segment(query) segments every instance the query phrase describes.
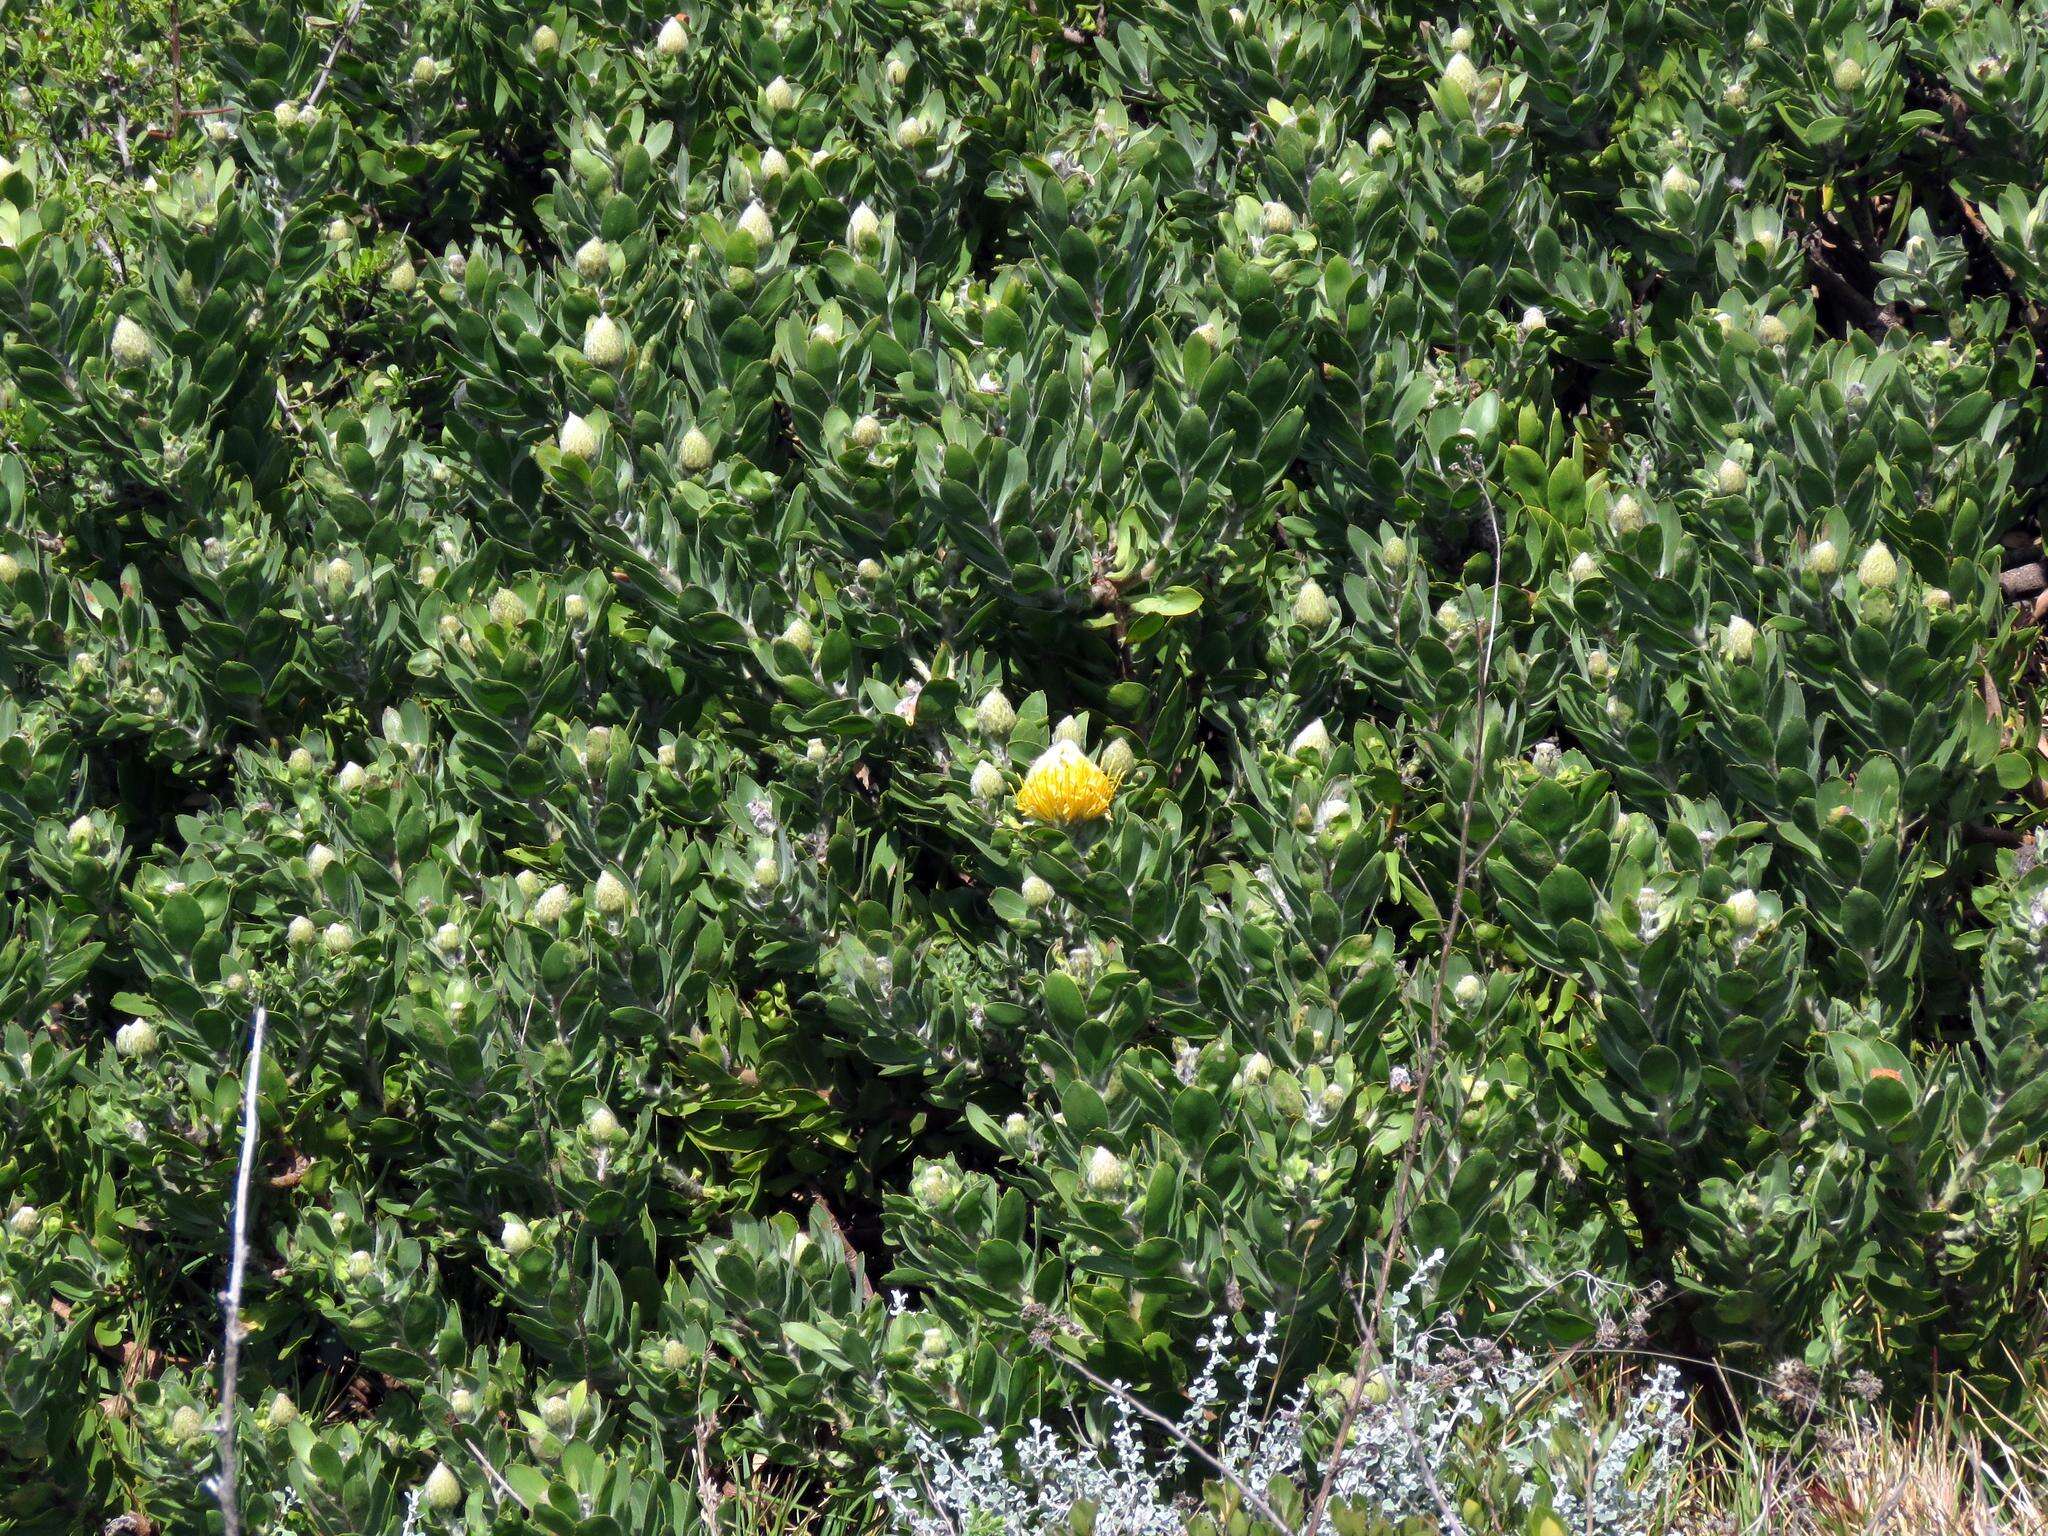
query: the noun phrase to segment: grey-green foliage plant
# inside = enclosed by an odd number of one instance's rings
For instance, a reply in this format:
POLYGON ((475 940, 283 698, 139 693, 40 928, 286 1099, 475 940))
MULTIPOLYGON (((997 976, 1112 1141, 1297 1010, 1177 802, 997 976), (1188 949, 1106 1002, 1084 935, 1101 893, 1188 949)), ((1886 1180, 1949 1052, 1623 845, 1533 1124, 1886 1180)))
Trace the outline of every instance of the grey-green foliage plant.
POLYGON ((8 1530, 206 1526, 221 1414, 234 1413, 247 1520, 315 1529, 733 1529, 760 1474, 808 1505, 855 1511, 909 1433, 1003 1432, 1087 1397, 1085 1371, 1171 1397, 1216 1317, 1276 1317, 1276 1371, 1291 1383, 1351 1356, 1359 1291, 1441 1249, 1436 1305, 1552 1343, 1597 1338, 1601 1311, 1564 1274, 1671 1290, 1648 1324, 1673 1351, 1733 1368, 1874 1369, 1903 1401, 1953 1367, 1995 1398, 2036 1339, 2044 1104, 2031 631, 2002 600, 2002 540, 2037 536, 2048 65, 2024 7, 1513 4, 1457 16, 1408 5, 696 4, 662 15, 603 0, 284 7, 247 0, 1 41, 0 654, 0 1459, 8 1530), (266 1007, 238 1404, 216 1400, 248 1025, 266 1007))

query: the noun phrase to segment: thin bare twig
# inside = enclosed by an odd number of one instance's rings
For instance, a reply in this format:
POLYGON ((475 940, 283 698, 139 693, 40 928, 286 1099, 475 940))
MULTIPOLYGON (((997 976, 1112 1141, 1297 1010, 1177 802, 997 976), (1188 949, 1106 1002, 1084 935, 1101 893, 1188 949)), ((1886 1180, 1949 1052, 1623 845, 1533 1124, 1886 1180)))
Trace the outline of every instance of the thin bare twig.
POLYGON ((507 1481, 469 1436, 459 1436, 459 1441, 478 1463, 488 1479, 501 1494, 509 1497, 527 1512, 531 1514, 531 1506, 507 1481))
POLYGON ((222 1514, 224 1536, 240 1536, 236 1451, 236 1414, 239 1349, 242 1334, 241 1307, 248 1249, 247 1237, 251 1183, 259 1137, 258 1096, 267 1011, 260 1003, 254 1010, 251 1044, 245 1079, 240 1162, 238 1170, 231 1237, 230 1271, 226 1293, 220 1406, 217 1428, 221 1463, 216 1489, 222 1514))
POLYGON ((308 108, 316 106, 329 81, 343 43, 362 11, 364 0, 354 0, 349 12, 337 29, 329 50, 305 103, 308 108))
POLYGON ((1461 807, 1456 872, 1431 995, 1428 1039, 1414 1084, 1415 1110, 1397 1176, 1393 1209, 1374 1291, 1373 1306, 1360 1343, 1359 1363, 1327 1457, 1328 1462, 1301 1536, 1316 1536, 1326 1515, 1347 1441, 1370 1388, 1379 1327, 1392 1274, 1402 1249, 1415 1164, 1430 1120, 1429 1090, 1442 1050, 1446 968, 1463 919, 1463 899, 1475 865, 1471 844, 1471 830, 1486 757, 1488 692, 1495 641, 1499 626, 1503 549, 1497 514, 1482 477, 1475 473, 1492 536, 1493 566, 1490 607, 1475 683, 1476 735, 1466 790, 1461 807))

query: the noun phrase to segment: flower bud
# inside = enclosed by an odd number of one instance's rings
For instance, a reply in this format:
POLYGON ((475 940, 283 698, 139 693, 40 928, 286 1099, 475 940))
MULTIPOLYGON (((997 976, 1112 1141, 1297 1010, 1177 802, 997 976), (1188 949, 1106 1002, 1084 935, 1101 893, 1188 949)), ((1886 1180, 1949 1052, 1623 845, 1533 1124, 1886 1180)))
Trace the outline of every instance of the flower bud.
POLYGON ((773 855, 764 855, 755 862, 752 871, 753 884, 759 890, 764 891, 771 890, 781 883, 781 868, 778 860, 773 855))
POLYGON ((1843 93, 1856 93, 1867 78, 1863 64, 1852 57, 1844 57, 1836 63, 1832 72, 1832 79, 1836 88, 1843 93))
POLYGON ((684 433, 679 450, 679 461, 684 469, 693 473, 701 471, 710 466, 714 458, 713 447, 708 437, 699 428, 691 427, 684 433))
POLYGON ((986 760, 977 765, 971 777, 970 786, 974 796, 983 801, 991 801, 1001 794, 1004 786, 1004 778, 1000 769, 992 762, 986 760))
POLYGON ((1617 535, 1625 536, 1634 534, 1645 525, 1646 515, 1635 495, 1624 492, 1609 506, 1609 524, 1617 535))
POLYGON ((1300 756, 1312 753, 1321 756, 1328 756, 1332 743, 1330 734, 1319 716, 1297 731, 1288 748, 1290 754, 1300 756))
POLYGON ((302 950, 310 947, 318 939, 318 929, 310 918, 302 915, 293 918, 288 926, 287 933, 287 943, 293 949, 302 950))
POLYGON ((1747 663, 1753 655, 1757 633, 1755 625, 1742 616, 1735 616, 1729 620, 1723 635, 1722 648, 1724 655, 1728 660, 1738 663, 1747 663))
POLYGON ((571 898, 569 890, 564 884, 556 883, 548 887, 535 900, 532 911, 535 921, 541 925, 553 927, 559 924, 567 914, 571 898))
POLYGON ((1519 323, 1519 329, 1524 336, 1547 330, 1547 317, 1540 307, 1531 305, 1525 309, 1519 323))
POLYGON ((338 957, 347 955, 353 948, 355 941, 354 931, 347 923, 338 921, 328 925, 321 935, 322 946, 328 954, 338 957))
POLYGON ((891 56, 885 67, 885 77, 891 88, 901 88, 907 81, 910 67, 908 61, 899 56, 891 56))
POLYGON ((600 768, 608 761, 611 755, 613 741, 611 728, 600 725, 591 727, 586 731, 582 751, 582 759, 586 767, 600 768))
POLYGON ((1530 765, 1539 776, 1545 778, 1555 778, 1562 769, 1562 752, 1555 741, 1545 740, 1537 743, 1531 752, 1530 765))
POLYGON ((1568 578, 1575 585, 1594 578, 1599 575, 1599 565, 1594 556, 1589 552, 1582 551, 1572 560, 1568 569, 1568 578))
POLYGON ((661 1360, 664 1367, 671 1371, 681 1371, 691 1363, 691 1352, 681 1340, 671 1337, 663 1341, 661 1347, 661 1360))
POLYGON ((444 1512, 454 1509, 462 1500, 462 1488, 459 1480, 444 1460, 436 1463, 421 1488, 420 1501, 423 1506, 433 1511, 444 1512))
POLYGON ((943 1163, 928 1162, 919 1168, 911 1183, 911 1194, 921 1204, 934 1207, 945 1203, 957 1192, 958 1180, 943 1163))
POLYGON ((882 428, 878 418, 873 413, 865 413, 853 422, 847 432, 847 441, 853 448, 863 451, 870 450, 878 444, 882 435, 882 428))
POLYGON ((271 1398, 266 1410, 265 1421, 270 1429, 285 1429, 299 1417, 299 1411, 296 1404, 288 1394, 279 1391, 271 1398))
POLYGON ((588 1111, 585 1121, 585 1129, 592 1138, 601 1143, 609 1143, 618 1139, 622 1132, 622 1126, 615 1113, 605 1104, 599 1103, 588 1111))
POLYGON ((1367 151, 1376 156, 1387 152, 1393 148, 1394 140, 1392 133, 1384 126, 1376 126, 1369 134, 1366 143, 1367 151))
POLYGON ((179 1407, 172 1416, 168 1432, 173 1443, 182 1444, 199 1439, 205 1433, 203 1417, 197 1408, 187 1404, 179 1407))
POLYGON ((1782 319, 1775 315, 1767 315, 1759 323, 1757 330, 1758 340, 1767 347, 1781 347, 1789 341, 1789 328, 1782 319))
POLYGON ((417 269, 409 258, 401 257, 399 261, 388 270, 385 279, 385 287, 397 295, 408 295, 415 289, 417 282, 417 269))
POLYGON ((688 44, 681 16, 671 15, 664 22, 658 31, 655 43, 656 52, 663 57, 672 59, 681 55, 688 44))
POLYGON ((1804 564, 1807 571, 1818 576, 1825 577, 1834 575, 1840 569, 1840 557, 1838 549, 1831 540, 1821 539, 1812 545, 1806 553, 1804 564))
POLYGON ((1746 106, 1748 101, 1748 89, 1742 81, 1734 81, 1727 85, 1720 94, 1723 105, 1735 110, 1740 110, 1746 106))
POLYGON ((295 103, 286 99, 277 103, 273 110, 273 116, 276 127, 283 131, 287 131, 299 125, 299 113, 295 103))
POLYGON ((1464 51, 1455 51, 1445 66, 1442 77, 1445 84, 1457 86, 1462 93, 1468 97, 1472 94, 1479 82, 1478 70, 1464 51))
POLYGON ((67 829, 67 838, 72 846, 80 848, 90 847, 98 841, 98 829, 89 815, 81 815, 70 823, 67 829))
POLYGON ((789 166, 786 156, 778 148, 770 147, 760 156, 759 169, 762 180, 773 182, 780 179, 788 174, 789 166))
POLYGON ((1871 545, 1860 560, 1857 570, 1858 580, 1864 588, 1872 590, 1886 590, 1897 582, 1898 570, 1896 560, 1884 542, 1880 541, 1871 545))
POLYGON ((1946 588, 1928 587, 1921 592, 1921 599, 1923 606, 1930 614, 1945 612, 1953 608, 1953 599, 1951 594, 1946 588))
POLYGON ((1754 891, 1744 888, 1731 892, 1724 904, 1724 910, 1735 927, 1746 931, 1756 927, 1760 918, 1760 902, 1754 891))
POLYGON ((805 656, 810 655, 815 644, 815 637, 812 627, 805 618, 800 615, 791 620, 779 637, 782 643, 789 645, 805 656))
POLYGON ((0 553, 0 585, 11 586, 18 581, 22 569, 18 560, 10 554, 0 553))
POLYGON ((814 737, 807 742, 805 757, 808 762, 814 765, 821 765, 827 760, 828 750, 823 739, 814 737))
POLYGON ((525 603, 516 591, 508 587, 500 587, 494 593, 488 604, 488 612, 491 622, 505 629, 517 629, 527 621, 528 611, 525 603))
POLYGON ((927 134, 926 125, 919 117, 907 117, 900 122, 895 131, 895 141, 899 148, 912 151, 924 143, 927 134))
POLYGON ((602 916, 613 917, 623 915, 630 907, 631 897, 626 885, 613 873, 608 870, 601 873, 595 884, 594 901, 597 910, 602 916))
POLYGON ((499 1241, 501 1248, 509 1255, 516 1257, 523 1254, 531 1248, 533 1241, 531 1229, 525 1222, 514 1216, 507 1216, 503 1219, 499 1241))
POLYGON ((1050 884, 1041 877, 1034 874, 1025 877, 1020 886, 1020 894, 1028 909, 1039 910, 1050 904, 1055 894, 1050 884))
POLYGON ((351 1280, 360 1281, 368 1279, 375 1267, 374 1257, 369 1251, 359 1249, 350 1253, 346 1260, 346 1273, 351 1280))
POLYGON ((627 349, 626 338, 621 328, 608 314, 600 313, 587 322, 582 343, 582 352, 586 361, 596 368, 612 369, 625 360, 627 349))
POLYGON ((550 25, 543 23, 534 30, 530 41, 531 49, 536 56, 546 56, 556 51, 560 41, 558 32, 550 25))
POLYGON ((1469 622, 1459 605, 1453 600, 1446 600, 1435 613, 1435 623, 1453 640, 1461 637, 1469 627, 1469 622))
POLYGON ((1334 618, 1334 607, 1327 595, 1317 582, 1311 579, 1303 583, 1293 600, 1292 615, 1295 622, 1309 629, 1318 630, 1327 626, 1334 618))
POLYGON ((566 457, 579 460, 588 460, 597 453, 599 444, 597 431, 580 414, 570 413, 564 420, 559 432, 558 445, 560 452, 566 457))
POLYGON ((1660 183, 1662 190, 1667 197, 1688 199, 1696 195, 1700 185, 1681 164, 1673 164, 1664 171, 1660 183))
POLYGON ((878 216, 867 202, 861 202, 853 211, 849 219, 846 242, 850 250, 866 251, 879 243, 881 228, 878 216))
POLYGON ((459 951, 463 942, 463 932, 459 925, 453 922, 442 923, 436 930, 432 941, 434 949, 445 955, 459 951))
POLYGON ((1598 686, 1606 686, 1612 678, 1612 664, 1608 653, 1603 649, 1596 649, 1588 653, 1586 660, 1586 671, 1589 680, 1598 686))
POLYGON ((410 77, 413 84, 422 87, 430 86, 436 82, 440 75, 440 67, 432 57, 423 55, 416 59, 411 69, 410 77))
POLYGON ((983 732, 992 736, 1007 736, 1016 724, 1015 709, 1000 688, 993 688, 985 695, 976 708, 975 721, 983 732))
POLYGON ((1295 212, 1285 204, 1275 201, 1267 201, 1262 208, 1262 226, 1267 234, 1277 236, 1293 234, 1297 222, 1295 212))
POLYGON ((1069 713, 1061 719, 1053 730, 1053 742, 1065 742, 1077 748, 1085 749, 1087 734, 1086 722, 1080 717, 1069 713))
POLYGON ((1724 457, 1714 471, 1714 485, 1719 494, 1731 497, 1741 495, 1748 485, 1749 473, 1745 465, 1734 457, 1724 457))
POLYGON ((149 362, 153 351, 153 345, 147 332, 133 319, 124 315, 116 320, 110 340, 110 352, 117 366, 130 369, 143 367, 149 362))
POLYGON ((761 94, 762 105, 771 113, 787 112, 796 105, 797 91, 785 77, 778 75, 763 88, 761 94))
POLYGON ((1127 741, 1118 736, 1105 744, 1098 756, 1098 766, 1113 779, 1121 780, 1129 776, 1136 764, 1135 753, 1127 741))
POLYGON ((593 236, 580 246, 574 256, 574 263, 579 275, 588 282, 596 282, 609 274, 611 263, 611 250, 604 240, 593 236))
POLYGON ((1455 1002, 1461 1007, 1468 1009, 1478 1006, 1484 995, 1485 986, 1478 974, 1466 973, 1455 985, 1453 992, 1455 1002))
POLYGON ((153 1023, 143 1019, 136 1019, 124 1025, 116 1032, 115 1047, 117 1054, 125 1057, 144 1058, 154 1055, 159 1047, 158 1031, 153 1023))
POLYGON ((467 1419, 473 1415, 477 1405, 475 1392, 465 1387, 457 1387, 448 1394, 449 1411, 456 1418, 467 1419))
POLYGON ((1089 1192, 1106 1195, 1120 1190, 1127 1180, 1128 1170, 1123 1160, 1106 1147, 1098 1146, 1091 1151, 1084 1166, 1084 1181, 1089 1192))

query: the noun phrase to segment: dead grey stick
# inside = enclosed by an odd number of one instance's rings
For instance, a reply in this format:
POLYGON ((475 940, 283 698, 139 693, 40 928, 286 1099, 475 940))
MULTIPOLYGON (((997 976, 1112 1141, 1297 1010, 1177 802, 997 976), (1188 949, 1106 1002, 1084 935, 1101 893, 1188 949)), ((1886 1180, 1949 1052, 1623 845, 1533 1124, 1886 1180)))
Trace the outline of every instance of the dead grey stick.
POLYGON ((251 1045, 245 1082, 241 1148, 231 1238, 231 1261, 226 1298, 220 1411, 217 1429, 221 1461, 217 1492, 223 1519, 224 1536, 240 1536, 235 1439, 238 1359, 241 1332, 240 1315, 247 1254, 248 1209, 258 1135, 258 1087, 267 1014, 260 1004, 254 1009, 251 1045))

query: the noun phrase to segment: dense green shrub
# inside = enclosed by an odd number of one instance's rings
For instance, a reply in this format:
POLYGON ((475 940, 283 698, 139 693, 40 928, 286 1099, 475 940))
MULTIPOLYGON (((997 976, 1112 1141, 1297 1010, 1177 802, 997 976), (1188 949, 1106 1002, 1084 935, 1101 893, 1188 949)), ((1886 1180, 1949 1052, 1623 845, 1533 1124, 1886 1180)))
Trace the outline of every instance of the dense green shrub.
POLYGON ((515 1531, 696 1529, 701 1494, 764 1464, 851 1501, 907 1429, 1019 1425, 1082 1386, 1058 1356, 1151 1390, 1185 1385, 1215 1318, 1277 1315, 1283 1375, 1347 1359, 1358 1286, 1441 1249, 1441 1301, 1534 1341, 1600 1338, 1616 1287, 1669 1287, 1647 1324, 1673 1350, 1759 1372, 1788 1357, 1912 1393, 1931 1370, 1970 1367, 1993 1395, 2035 1344, 2048 1086, 2048 873, 2032 867, 2040 731, 2023 628, 2001 597, 2002 536, 2032 537, 2043 455, 2034 343, 2048 328, 2048 70, 2040 9, 1990 1, 1512 0, 1462 18, 1391 4, 702 3, 668 19, 610 1, 240 4, 85 17, 50 41, 7 40, 0 212, 0 912, 0 1528, 75 1532, 122 1513, 197 1531, 214 1510, 222 1316, 252 1019, 266 1009, 238 1405, 242 1509, 266 1530, 396 1530, 412 1519, 515 1531))

